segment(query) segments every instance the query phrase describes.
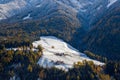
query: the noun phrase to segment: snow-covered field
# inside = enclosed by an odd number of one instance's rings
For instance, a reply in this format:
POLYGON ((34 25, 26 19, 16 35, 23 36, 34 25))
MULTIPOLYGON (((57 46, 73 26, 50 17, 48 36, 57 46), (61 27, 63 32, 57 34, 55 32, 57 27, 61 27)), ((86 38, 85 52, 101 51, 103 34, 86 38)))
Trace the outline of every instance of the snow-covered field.
POLYGON ((82 62, 83 60, 92 61, 95 63, 93 64, 100 65, 104 65, 104 63, 94 60, 91 59, 84 54, 80 52, 68 44, 64 42, 64 41, 53 36, 44 36, 40 37, 40 40, 38 41, 33 42, 33 46, 36 47, 39 45, 40 45, 44 48, 43 50, 43 54, 42 58, 39 59, 38 63, 40 66, 47 67, 54 67, 65 70, 68 70, 68 68, 72 68, 74 63, 77 63, 78 61, 82 62))

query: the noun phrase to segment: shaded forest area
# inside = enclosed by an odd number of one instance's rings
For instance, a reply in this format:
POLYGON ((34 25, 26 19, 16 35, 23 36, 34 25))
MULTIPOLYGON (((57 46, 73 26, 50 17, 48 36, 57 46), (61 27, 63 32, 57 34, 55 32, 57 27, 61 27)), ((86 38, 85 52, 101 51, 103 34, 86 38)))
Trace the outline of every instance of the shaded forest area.
POLYGON ((89 61, 77 62, 77 64, 74 64, 74 68, 68 70, 67 72, 63 70, 58 69, 53 67, 54 68, 44 68, 38 65, 37 62, 42 55, 42 50, 43 50, 42 46, 38 46, 38 51, 33 51, 32 48, 33 48, 30 42, 29 45, 24 42, 26 44, 20 44, 24 46, 18 46, 19 49, 17 50, 9 50, 4 47, 5 48, 0 49, 0 80, 9 80, 11 78, 16 77, 16 79, 27 80, 37 80, 38 78, 44 80, 89 80, 87 79, 92 80, 109 80, 113 79, 118 80, 120 79, 120 62, 109 61, 105 58, 94 54, 88 51, 86 51, 86 54, 90 56, 95 59, 100 60, 105 60, 106 65, 102 66, 96 65, 94 65, 92 61, 89 61))

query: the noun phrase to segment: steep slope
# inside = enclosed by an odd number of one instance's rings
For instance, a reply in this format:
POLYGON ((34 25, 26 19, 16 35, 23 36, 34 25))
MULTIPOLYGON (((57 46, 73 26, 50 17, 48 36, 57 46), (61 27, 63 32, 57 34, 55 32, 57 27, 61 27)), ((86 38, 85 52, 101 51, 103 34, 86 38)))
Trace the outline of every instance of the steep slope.
POLYGON ((39 59, 38 64, 44 67, 54 67, 65 70, 68 70, 68 68, 72 68, 74 63, 81 62, 85 60, 89 61, 93 61, 95 63, 93 64, 99 65, 103 65, 105 64, 98 61, 93 60, 87 57, 85 54, 81 53, 77 50, 71 46, 60 39, 57 38, 52 36, 44 36, 39 38, 41 39, 38 41, 33 42, 33 46, 36 47, 39 45, 41 45, 44 49, 43 48, 43 53, 42 58, 39 59))
POLYGON ((16 0, 6 1, 2 0, 0 3, 0 20, 9 18, 10 17, 17 14, 21 11, 24 10, 24 9, 26 6, 27 5, 25 1, 24 0, 18 1, 20 0, 16 0))
POLYGON ((100 54, 106 56, 110 59, 113 59, 120 60, 120 50, 119 52, 120 48, 120 8, 118 8, 120 7, 116 8, 113 10, 108 12, 103 18, 98 21, 90 31, 86 35, 84 39, 84 43, 82 44, 86 44, 87 42, 87 47, 84 49, 87 49, 95 53, 100 54))
POLYGON ((71 16, 72 13, 72 15, 77 14, 77 16, 78 18, 82 16, 82 18, 86 20, 87 21, 89 21, 89 23, 93 23, 97 16, 97 18, 98 18, 102 16, 107 9, 111 7, 111 6, 117 2, 119 1, 117 0, 103 0, 105 1, 101 0, 65 0, 67 1, 63 0, 20 0, 22 1, 16 0, 9 0, 11 1, 6 0, 2 0, 1 2, 0 0, 0 18, 1 20, 6 19, 7 19, 14 16, 15 17, 14 19, 12 18, 13 22, 14 20, 15 19, 15 21, 16 21, 20 19, 21 20, 26 20, 26 19, 26 18, 23 17, 25 17, 29 15, 31 17, 27 19, 33 19, 37 18, 37 19, 42 17, 46 17, 47 15, 47 18, 49 14, 50 18, 52 13, 52 16, 57 14, 54 14, 54 11, 58 11, 58 10, 63 13, 62 14, 66 16, 66 14, 72 17, 73 18, 77 17, 75 16, 71 16))

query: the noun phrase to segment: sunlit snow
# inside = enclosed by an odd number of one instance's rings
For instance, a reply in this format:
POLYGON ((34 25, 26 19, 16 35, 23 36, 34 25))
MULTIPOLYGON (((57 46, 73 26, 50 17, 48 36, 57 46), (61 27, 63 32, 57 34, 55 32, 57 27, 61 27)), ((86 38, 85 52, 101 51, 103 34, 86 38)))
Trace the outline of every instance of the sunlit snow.
POLYGON ((27 15, 27 16, 22 19, 24 20, 29 19, 30 18, 30 14, 27 15))
POLYGON ((92 61, 95 63, 93 64, 99 65, 103 65, 105 64, 95 60, 93 60, 88 57, 84 54, 80 52, 68 44, 66 43, 62 40, 52 36, 44 36, 39 38, 41 39, 38 41, 33 42, 33 46, 36 47, 39 45, 40 45, 44 48, 43 50, 43 54, 42 58, 39 59, 38 63, 40 66, 47 67, 54 67, 65 70, 68 70, 68 68, 72 68, 74 63, 78 62, 78 61, 82 62, 83 60, 92 61))
POLYGON ((118 0, 109 0, 109 4, 106 6, 109 7, 117 1, 118 0))

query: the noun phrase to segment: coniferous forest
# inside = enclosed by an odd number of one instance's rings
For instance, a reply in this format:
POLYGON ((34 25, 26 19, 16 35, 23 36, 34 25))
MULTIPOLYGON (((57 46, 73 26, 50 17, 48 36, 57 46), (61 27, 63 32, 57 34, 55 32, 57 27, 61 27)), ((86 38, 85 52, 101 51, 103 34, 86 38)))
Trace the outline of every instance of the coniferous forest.
MULTIPOLYGON (((120 80, 120 0, 0 0, 0 80, 120 80), (58 38, 62 43, 63 41, 64 46, 61 44, 63 48, 65 46, 71 50, 76 52, 83 53, 83 55, 79 54, 81 60, 77 62, 73 63, 73 68, 69 68, 66 70, 57 68, 54 66, 50 67, 46 67, 42 66, 44 64, 38 64, 39 60, 43 58, 45 49, 42 45, 38 45, 36 48, 33 44, 33 42, 41 40, 40 36, 54 36, 58 38), (94 60, 100 62, 105 64, 103 65, 95 65, 94 60), (82 60, 84 56, 85 60, 82 60), (85 59, 91 59, 91 61, 85 59), (66 46, 64 42, 66 42, 66 46)), ((65 59, 68 58, 71 60, 69 51, 66 51, 67 55, 63 52, 57 52, 51 51, 61 59, 61 57, 65 59)), ((62 60, 55 63, 61 63, 62 67, 65 64, 62 60)), ((48 47, 51 49, 59 49, 54 46, 48 47)), ((47 59, 43 59, 46 63, 47 63, 47 59)), ((51 60, 51 64, 54 62, 54 60, 51 60)), ((50 44, 47 41, 46 44, 50 44)), ((46 49, 46 53, 47 51, 50 49, 46 49)), ((71 53, 72 54, 75 52, 71 53)))
MULTIPOLYGON (((31 50, 33 46, 32 45, 30 42, 26 41, 25 41, 21 43, 15 43, 16 46, 20 49, 18 50, 12 50, 12 48, 7 49, 4 44, 1 46, 0 51, 0 80, 9 80, 10 78, 12 79, 16 74, 16 79, 27 80, 37 80, 38 78, 44 80, 89 80, 100 80, 98 79, 105 80, 109 80, 113 79, 118 80, 120 79, 120 62, 107 60, 107 58, 97 55, 94 54, 88 51, 85 51, 86 55, 87 55, 91 58, 101 61, 104 61, 106 65, 102 66, 93 65, 95 64, 91 61, 83 61, 83 63, 79 62, 76 63, 78 64, 74 64, 74 68, 70 69, 67 71, 61 70, 54 67, 52 68, 44 68, 38 65, 37 63, 38 59, 42 56, 42 50, 43 50, 41 46, 38 46, 37 51, 35 51, 31 50)), ((11 43, 6 43, 6 45, 7 45, 11 43)), ((12 43, 11 46, 14 45, 12 43)))

